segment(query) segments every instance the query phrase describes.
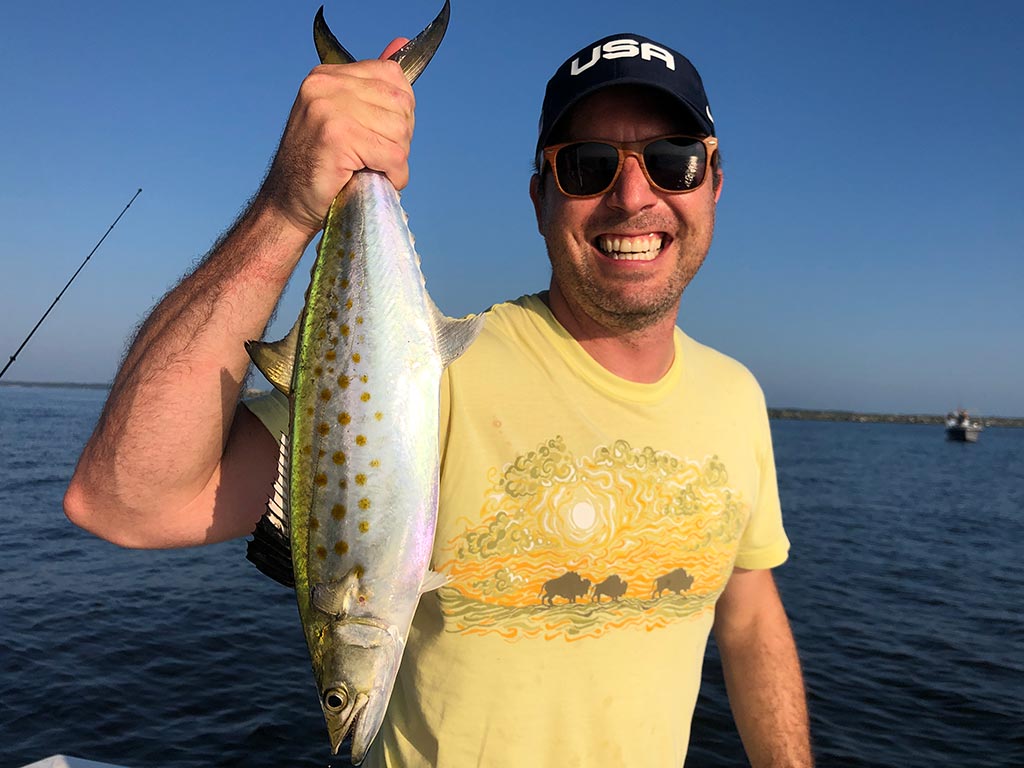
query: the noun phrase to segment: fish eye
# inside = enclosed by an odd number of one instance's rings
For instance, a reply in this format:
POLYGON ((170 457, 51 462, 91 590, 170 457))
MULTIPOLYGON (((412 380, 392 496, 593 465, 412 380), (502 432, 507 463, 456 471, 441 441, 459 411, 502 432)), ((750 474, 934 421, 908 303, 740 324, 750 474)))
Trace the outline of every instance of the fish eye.
POLYGON ((343 687, 337 687, 327 690, 323 697, 324 706, 328 710, 335 713, 339 712, 345 709, 349 702, 349 695, 347 690, 343 687))

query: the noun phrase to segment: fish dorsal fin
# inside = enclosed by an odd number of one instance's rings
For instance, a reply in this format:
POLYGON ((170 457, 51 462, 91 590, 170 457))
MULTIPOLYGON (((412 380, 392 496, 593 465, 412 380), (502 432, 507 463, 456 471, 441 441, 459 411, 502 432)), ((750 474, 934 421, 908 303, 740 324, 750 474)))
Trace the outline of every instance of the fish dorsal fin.
POLYGON ((278 475, 273 487, 273 494, 267 503, 266 511, 259 521, 247 546, 247 557, 261 572, 284 586, 294 588, 294 576, 290 543, 290 519, 288 495, 288 452, 287 435, 282 435, 280 442, 278 466, 278 475))
POLYGON ((420 590, 421 595, 447 585, 450 581, 452 577, 432 570, 428 570, 424 577, 420 590))
POLYGON ((317 12, 314 20, 313 33, 314 41, 321 63, 326 64, 343 64, 355 62, 355 58, 345 49, 330 30, 323 16, 323 5, 317 12))
POLYGON ((359 571, 354 567, 339 581, 315 584, 312 588, 311 596, 313 606, 324 613, 336 616, 344 616, 350 614, 350 608, 354 602, 358 600, 360 588, 359 571))
POLYGON ((286 396, 290 395, 292 378, 301 322, 301 316, 284 339, 275 342, 247 341, 245 347, 254 364, 273 386, 286 396))
MULTIPOLYGON (((413 83, 426 67, 442 41, 448 25, 450 14, 449 0, 445 0, 444 6, 432 22, 418 35, 393 54, 390 59, 399 63, 409 83, 413 83)), ((321 62, 325 64, 336 64, 351 63, 356 60, 340 43, 328 27, 323 15, 322 5, 315 16, 313 32, 314 40, 321 62)))
POLYGON ((484 315, 469 315, 463 318, 453 318, 445 316, 428 297, 430 314, 435 331, 438 349, 443 366, 447 367, 451 362, 460 357, 477 337, 483 327, 484 315))

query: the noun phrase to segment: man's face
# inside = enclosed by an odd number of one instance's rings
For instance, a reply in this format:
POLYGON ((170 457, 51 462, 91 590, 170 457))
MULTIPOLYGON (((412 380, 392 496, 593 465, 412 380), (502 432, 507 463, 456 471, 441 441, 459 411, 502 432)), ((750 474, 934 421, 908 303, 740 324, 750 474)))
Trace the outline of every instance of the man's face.
MULTIPOLYGON (((550 168, 543 176, 543 183, 535 176, 530 187, 541 235, 545 238, 553 271, 552 292, 561 294, 571 312, 612 331, 644 329, 670 316, 674 322, 681 295, 703 262, 711 243, 718 194, 709 176, 697 190, 683 194, 667 194, 650 186, 635 157, 627 159, 615 184, 604 195, 582 199, 567 198, 556 189, 550 168)), ((637 141, 673 133, 693 133, 692 127, 651 91, 613 86, 583 99, 572 111, 558 141, 594 140, 637 141)))

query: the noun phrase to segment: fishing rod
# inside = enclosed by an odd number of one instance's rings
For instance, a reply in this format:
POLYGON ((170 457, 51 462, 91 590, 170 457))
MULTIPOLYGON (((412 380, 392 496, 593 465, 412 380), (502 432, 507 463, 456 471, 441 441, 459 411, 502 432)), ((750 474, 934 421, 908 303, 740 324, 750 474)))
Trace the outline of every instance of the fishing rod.
POLYGON ((37 323, 0 372, 0 379, 15 361, 17 357, 57 303, 93 255, 137 197, 143 191, 140 187, 135 194, 110 226, 63 288, 37 323))

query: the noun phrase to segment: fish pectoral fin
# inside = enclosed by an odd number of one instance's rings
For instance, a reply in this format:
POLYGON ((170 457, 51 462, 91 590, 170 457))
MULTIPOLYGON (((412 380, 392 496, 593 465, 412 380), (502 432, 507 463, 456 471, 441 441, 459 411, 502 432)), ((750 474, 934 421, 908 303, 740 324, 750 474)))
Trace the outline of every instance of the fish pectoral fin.
POLYGON ((254 364, 273 386, 286 396, 290 395, 292 378, 301 322, 301 315, 290 331, 283 339, 275 342, 247 341, 245 347, 254 364))
POLYGON ((311 593, 312 603, 314 607, 324 613, 339 617, 348 615, 354 602, 358 600, 360 589, 359 577, 356 569, 352 569, 339 581, 315 584, 312 588, 311 593))
POLYGON ((451 580, 451 576, 431 570, 428 570, 424 577, 423 581, 420 588, 420 594, 435 590, 448 584, 451 580))
POLYGON ((453 318, 445 316, 435 305, 431 304, 432 318, 439 353, 444 367, 462 355, 477 337, 483 327, 484 315, 469 315, 463 318, 453 318))
POLYGON ((253 532, 253 539, 248 542, 246 557, 265 575, 285 586, 294 588, 294 575, 290 542, 290 517, 288 499, 288 454, 287 435, 282 435, 280 442, 278 468, 278 476, 274 483, 273 494, 267 503, 266 509, 253 532))

